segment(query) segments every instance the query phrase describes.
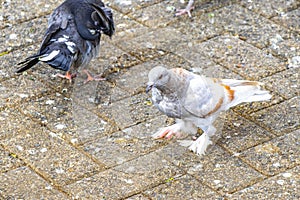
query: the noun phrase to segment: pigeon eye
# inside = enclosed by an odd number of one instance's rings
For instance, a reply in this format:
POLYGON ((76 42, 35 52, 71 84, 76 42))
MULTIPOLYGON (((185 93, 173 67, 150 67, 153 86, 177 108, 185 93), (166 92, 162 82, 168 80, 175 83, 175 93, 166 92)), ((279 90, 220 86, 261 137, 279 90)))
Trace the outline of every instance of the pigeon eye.
POLYGON ((161 75, 157 78, 159 79, 162 79, 163 75, 161 75))

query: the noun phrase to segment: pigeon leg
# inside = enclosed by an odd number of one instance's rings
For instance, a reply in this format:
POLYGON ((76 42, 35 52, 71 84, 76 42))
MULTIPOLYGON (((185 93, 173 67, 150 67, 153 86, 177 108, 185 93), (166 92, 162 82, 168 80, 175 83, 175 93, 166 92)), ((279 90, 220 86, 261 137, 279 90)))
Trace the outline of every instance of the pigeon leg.
POLYGON ((72 78, 76 77, 76 74, 71 74, 68 70, 65 75, 59 74, 59 73, 54 76, 58 77, 57 76, 59 77, 68 79, 70 82, 71 83, 72 82, 72 78))
POLYGON ((95 76, 93 77, 90 73, 89 71, 85 70, 82 71, 87 74, 87 78, 85 82, 84 81, 85 84, 89 82, 90 81, 103 81, 107 79, 104 78, 100 76, 102 75, 95 76))
POLYGON ((208 126, 210 127, 206 127, 206 129, 204 129, 204 133, 195 141, 193 141, 189 147, 189 151, 190 150, 194 152, 198 155, 204 155, 206 150, 208 146, 212 144, 212 140, 211 142, 210 137, 211 136, 216 132, 216 128, 212 126, 208 126))
POLYGON ((189 0, 188 4, 185 9, 179 9, 175 14, 175 16, 180 16, 185 14, 189 14, 187 15, 191 18, 192 17, 191 12, 194 8, 193 4, 194 2, 194 0, 189 0))
POLYGON ((179 131, 180 131, 180 126, 179 124, 175 124, 167 127, 162 128, 160 130, 151 136, 156 139, 164 138, 169 139, 174 135, 177 137, 181 137, 179 136, 181 135, 179 131))

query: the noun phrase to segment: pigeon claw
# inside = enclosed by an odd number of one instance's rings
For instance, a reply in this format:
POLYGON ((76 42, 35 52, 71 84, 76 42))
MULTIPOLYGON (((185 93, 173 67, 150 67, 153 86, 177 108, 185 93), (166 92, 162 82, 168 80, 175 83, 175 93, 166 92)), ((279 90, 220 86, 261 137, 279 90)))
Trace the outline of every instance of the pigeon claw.
POLYGON ((180 137, 181 135, 179 131, 178 125, 176 124, 174 124, 174 125, 166 127, 163 128, 159 130, 159 131, 152 135, 153 138, 158 139, 164 138, 169 139, 171 139, 173 136, 174 134, 176 137, 180 137))
POLYGON ((76 77, 78 75, 74 74, 71 74, 68 70, 65 75, 61 74, 59 74, 59 73, 54 76, 58 77, 65 78, 69 80, 70 83, 72 83, 72 79, 76 77))
POLYGON ((189 14, 187 15, 191 18, 192 17, 191 12, 194 8, 195 7, 189 7, 191 8, 179 9, 175 14, 176 17, 179 16, 187 14, 189 14))
POLYGON ((87 78, 85 82, 83 83, 85 84, 91 81, 105 81, 106 79, 102 77, 101 76, 101 75, 93 77, 90 73, 89 71, 85 70, 82 71, 86 74, 87 74, 87 78))

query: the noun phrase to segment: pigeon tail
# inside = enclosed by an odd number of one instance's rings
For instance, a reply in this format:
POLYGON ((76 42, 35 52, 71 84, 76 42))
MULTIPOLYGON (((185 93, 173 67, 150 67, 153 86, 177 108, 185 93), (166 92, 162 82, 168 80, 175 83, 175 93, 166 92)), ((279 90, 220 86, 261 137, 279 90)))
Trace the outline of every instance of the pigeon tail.
POLYGON ((269 92, 270 91, 262 90, 261 87, 262 83, 254 81, 238 80, 226 79, 222 79, 222 84, 228 94, 228 96, 231 102, 229 103, 227 108, 229 108, 237 105, 241 103, 248 102, 261 101, 270 100, 272 96, 269 92))
POLYGON ((52 43, 52 45, 48 47, 38 54, 27 58, 26 60, 20 63, 17 64, 22 66, 21 67, 21 68, 16 71, 16 73, 20 73, 25 71, 29 69, 39 62, 40 61, 44 62, 50 65, 51 67, 65 71, 69 71, 73 60, 74 55, 73 54, 68 48, 63 48, 62 45, 66 45, 67 44, 57 43, 52 43))

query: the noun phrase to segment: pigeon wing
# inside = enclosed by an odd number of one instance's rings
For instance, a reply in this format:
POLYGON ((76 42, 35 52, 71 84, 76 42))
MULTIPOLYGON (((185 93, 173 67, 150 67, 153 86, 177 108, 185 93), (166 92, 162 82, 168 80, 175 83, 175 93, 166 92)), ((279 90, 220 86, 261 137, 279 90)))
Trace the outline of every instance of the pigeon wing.
POLYGON ((204 118, 217 111, 221 106, 223 102, 224 91, 222 87, 218 84, 214 83, 211 79, 201 76, 196 76, 198 77, 191 80, 190 79, 190 83, 188 87, 184 96, 183 106, 187 112, 188 112, 194 116, 202 118, 204 118))

